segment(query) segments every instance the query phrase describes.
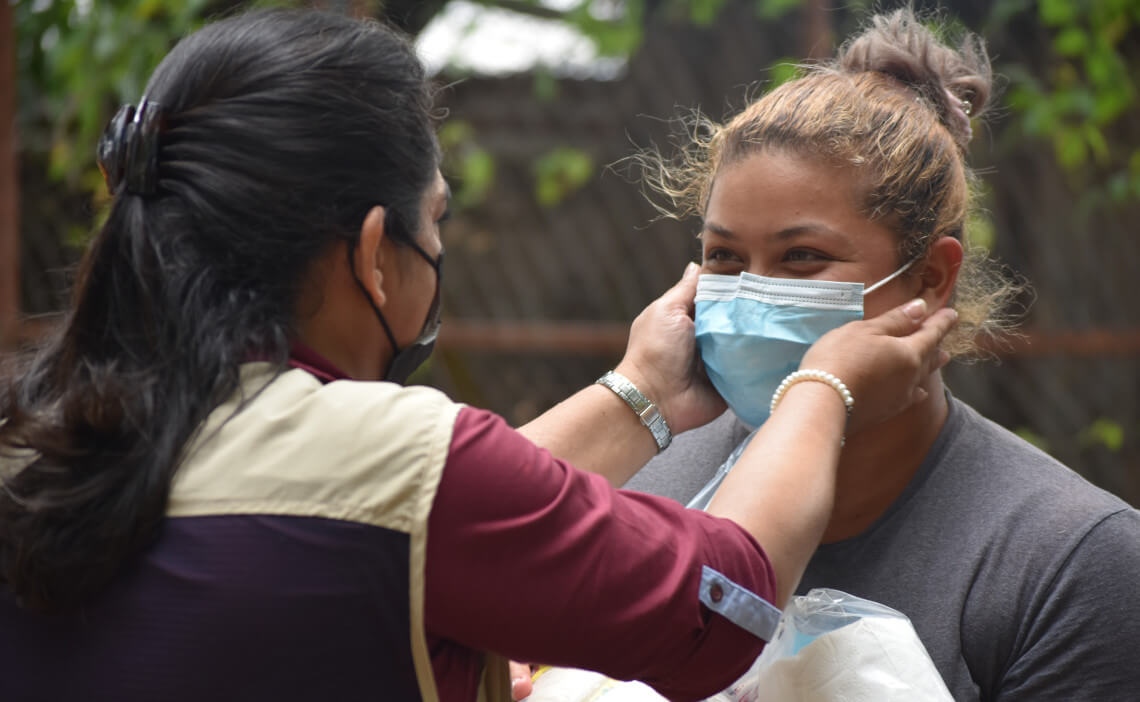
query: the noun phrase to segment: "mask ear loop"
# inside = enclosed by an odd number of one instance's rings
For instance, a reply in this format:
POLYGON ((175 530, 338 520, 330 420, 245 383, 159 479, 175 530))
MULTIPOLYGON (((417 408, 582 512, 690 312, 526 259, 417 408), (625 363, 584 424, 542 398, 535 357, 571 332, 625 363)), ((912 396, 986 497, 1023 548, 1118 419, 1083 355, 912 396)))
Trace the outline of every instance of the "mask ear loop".
POLYGON ((917 259, 913 259, 885 278, 862 291, 864 296, 885 285, 904 273, 906 271, 914 264, 917 259))
POLYGON ((347 248, 346 246, 349 269, 356 284, 373 310, 383 329, 393 349, 394 354, 398 354, 401 351, 392 332, 381 311, 356 273, 354 265, 355 263, 355 254, 357 243, 355 240, 350 240, 347 248))

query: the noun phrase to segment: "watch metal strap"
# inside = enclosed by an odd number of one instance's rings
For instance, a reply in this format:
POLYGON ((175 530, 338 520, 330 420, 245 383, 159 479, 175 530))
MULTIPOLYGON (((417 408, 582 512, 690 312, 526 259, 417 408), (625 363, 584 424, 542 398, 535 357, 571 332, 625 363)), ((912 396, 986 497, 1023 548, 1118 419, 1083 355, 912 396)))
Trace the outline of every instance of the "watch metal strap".
POLYGON ((609 371, 600 378, 596 382, 607 387, 624 400, 637 415, 644 426, 648 428, 657 444, 660 452, 671 444, 672 435, 665 419, 656 406, 626 377, 614 371, 609 371))

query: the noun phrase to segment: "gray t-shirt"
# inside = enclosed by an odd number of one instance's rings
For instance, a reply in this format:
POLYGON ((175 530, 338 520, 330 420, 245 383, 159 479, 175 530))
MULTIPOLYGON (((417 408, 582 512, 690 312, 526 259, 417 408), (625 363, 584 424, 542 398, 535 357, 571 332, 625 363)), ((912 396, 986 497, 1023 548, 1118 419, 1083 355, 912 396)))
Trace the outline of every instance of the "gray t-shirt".
MULTIPOLYGON (((957 400, 952 400, 947 422, 912 482, 884 514, 864 532, 852 539, 820 546, 807 568, 798 592, 817 587, 834 588, 893 607, 909 616, 956 700, 1015 702, 1140 700, 1140 513, 957 400)), ((687 503, 747 430, 730 414, 703 428, 677 437, 674 446, 653 460, 626 487, 666 495, 687 503)))

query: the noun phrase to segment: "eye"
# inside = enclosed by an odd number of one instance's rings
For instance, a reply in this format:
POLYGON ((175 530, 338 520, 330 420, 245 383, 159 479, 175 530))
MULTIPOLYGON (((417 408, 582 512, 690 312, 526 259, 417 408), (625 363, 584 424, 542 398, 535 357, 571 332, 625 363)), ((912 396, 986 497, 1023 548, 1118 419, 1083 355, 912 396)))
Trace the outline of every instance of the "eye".
POLYGON ((705 261, 710 263, 737 262, 741 260, 735 253, 730 250, 722 248, 711 248, 709 251, 705 252, 704 257, 705 261))
POLYGON ((834 258, 817 250, 797 248, 798 249, 792 249, 785 253, 783 260, 790 263, 816 263, 834 260, 834 258))
POLYGON ((441 224, 451 219, 452 215, 452 212, 450 208, 448 208, 440 215, 436 221, 437 224, 441 224))
POLYGON ((709 269, 715 272, 728 272, 734 269, 739 269, 743 264, 741 257, 731 250, 723 247, 710 247, 703 255, 703 263, 709 269))

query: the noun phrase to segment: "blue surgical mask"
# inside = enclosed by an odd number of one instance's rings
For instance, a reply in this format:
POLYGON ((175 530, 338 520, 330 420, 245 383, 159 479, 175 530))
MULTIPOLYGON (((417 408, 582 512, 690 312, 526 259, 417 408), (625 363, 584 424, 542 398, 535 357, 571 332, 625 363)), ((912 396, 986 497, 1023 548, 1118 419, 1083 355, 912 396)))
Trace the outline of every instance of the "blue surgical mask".
POLYGON ((737 416, 746 424, 756 427, 768 419, 771 398, 782 379, 797 369, 808 348, 827 332, 845 323, 863 318, 863 297, 900 275, 910 267, 912 260, 884 279, 865 289, 862 283, 763 277, 743 272, 738 276, 705 274, 700 276, 695 301, 695 332, 702 360, 711 382, 737 416))

